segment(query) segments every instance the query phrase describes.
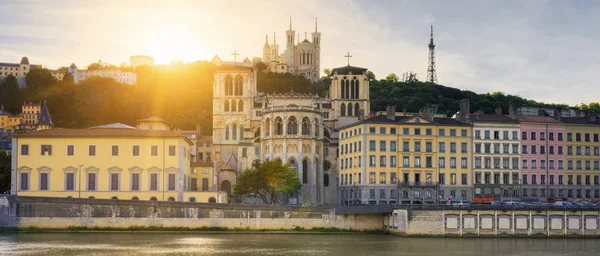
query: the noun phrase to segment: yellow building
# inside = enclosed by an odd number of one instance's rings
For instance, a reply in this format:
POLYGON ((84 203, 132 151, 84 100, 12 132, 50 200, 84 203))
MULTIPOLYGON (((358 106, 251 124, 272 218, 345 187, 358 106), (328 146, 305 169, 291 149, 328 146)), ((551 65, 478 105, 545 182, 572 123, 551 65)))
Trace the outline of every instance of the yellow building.
POLYGON ((566 136, 565 146, 566 150, 566 159, 567 165, 565 169, 567 192, 565 196, 571 200, 584 199, 593 199, 597 200, 600 196, 600 134, 600 121, 595 115, 591 114, 586 117, 562 117, 561 120, 564 124, 566 136))
POLYGON ((83 129, 53 129, 41 130, 19 135, 13 139, 12 180, 11 193, 23 196, 36 196, 138 200, 182 201, 201 202, 221 202, 219 193, 192 190, 191 141, 179 132, 169 130, 164 120, 153 119, 149 120, 140 120, 137 128, 118 123, 83 129))
POLYGON ((377 116, 340 128, 339 156, 338 163, 339 169, 340 203, 344 205, 359 204, 417 204, 442 202, 450 197, 452 201, 472 200, 471 156, 472 125, 448 118, 435 118, 433 114, 398 117, 392 111, 385 115, 377 116))
POLYGON ((34 102, 26 103, 26 102, 22 105, 21 118, 22 116, 21 124, 31 126, 35 125, 38 119, 38 116, 41 110, 41 104, 39 103, 32 103, 34 102))

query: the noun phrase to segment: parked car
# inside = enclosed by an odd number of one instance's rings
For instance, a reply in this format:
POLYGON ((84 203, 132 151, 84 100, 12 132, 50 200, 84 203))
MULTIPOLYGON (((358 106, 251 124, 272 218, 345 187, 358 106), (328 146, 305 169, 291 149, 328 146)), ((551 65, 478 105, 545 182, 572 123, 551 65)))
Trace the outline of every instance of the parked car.
POLYGON ((452 205, 470 205, 470 202, 466 201, 460 201, 456 202, 452 202, 452 205))
POLYGON ((503 203, 505 205, 520 205, 520 202, 508 201, 503 203))
POLYGON ((572 206, 574 205, 570 202, 562 201, 557 201, 556 203, 555 201, 553 205, 556 206, 572 206))

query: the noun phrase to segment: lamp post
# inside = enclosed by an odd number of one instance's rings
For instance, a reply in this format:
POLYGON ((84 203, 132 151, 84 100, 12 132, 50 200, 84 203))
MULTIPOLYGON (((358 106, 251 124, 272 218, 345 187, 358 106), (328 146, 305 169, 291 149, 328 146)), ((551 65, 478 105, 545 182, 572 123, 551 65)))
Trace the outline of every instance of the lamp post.
POLYGON ((84 165, 79 165, 79 173, 78 177, 79 175, 78 188, 78 198, 81 198, 81 174, 82 176, 81 171, 81 167, 84 165))

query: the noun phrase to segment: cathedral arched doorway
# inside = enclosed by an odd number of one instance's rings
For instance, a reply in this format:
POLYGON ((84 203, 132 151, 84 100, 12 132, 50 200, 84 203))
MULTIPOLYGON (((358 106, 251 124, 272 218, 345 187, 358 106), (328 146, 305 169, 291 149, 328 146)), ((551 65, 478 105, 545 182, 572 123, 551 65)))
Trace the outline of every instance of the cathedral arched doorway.
POLYGON ((231 194, 231 182, 227 180, 226 180, 221 183, 221 191, 223 191, 227 193, 229 197, 231 194))

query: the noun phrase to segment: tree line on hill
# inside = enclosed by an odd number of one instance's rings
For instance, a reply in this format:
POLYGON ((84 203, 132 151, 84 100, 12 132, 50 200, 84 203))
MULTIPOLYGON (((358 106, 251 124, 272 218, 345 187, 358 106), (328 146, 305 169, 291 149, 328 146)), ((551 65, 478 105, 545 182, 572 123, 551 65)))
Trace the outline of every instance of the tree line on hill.
MULTIPOLYGON (((75 85, 71 76, 68 73, 62 81, 55 80, 48 69, 33 69, 24 77, 28 87, 23 89, 18 88, 17 79, 11 76, 0 82, 0 103, 10 113, 19 113, 23 102, 38 102, 46 100, 56 127, 69 128, 84 128, 103 124, 119 122, 134 126, 137 120, 152 116, 158 116, 166 120, 174 127, 182 129, 194 129, 199 124, 208 134, 212 129, 212 99, 213 75, 217 67, 211 62, 199 61, 193 63, 151 67, 142 65, 133 71, 137 74, 137 85, 133 86, 119 83, 109 78, 91 77, 75 85)), ((377 80, 373 72, 367 71, 370 84, 371 111, 383 111, 387 105, 395 105, 397 111, 416 112, 426 104, 438 104, 438 112, 451 116, 459 110, 459 101, 464 98, 470 99, 471 111, 481 110, 485 113, 494 113, 495 107, 501 107, 506 114, 511 103, 516 107, 522 106, 555 107, 567 108, 565 104, 548 104, 498 92, 480 94, 470 91, 462 90, 432 83, 419 81, 414 73, 406 73, 400 77, 392 73, 384 79, 377 80)), ((323 96, 327 95, 331 81, 331 70, 325 69, 325 75, 320 82, 314 83, 300 76, 262 72, 267 66, 259 62, 255 65, 259 71, 257 81, 258 91, 272 93, 294 92, 316 94, 323 96)), ((582 110, 600 112, 600 105, 595 103, 577 105, 582 110)))

